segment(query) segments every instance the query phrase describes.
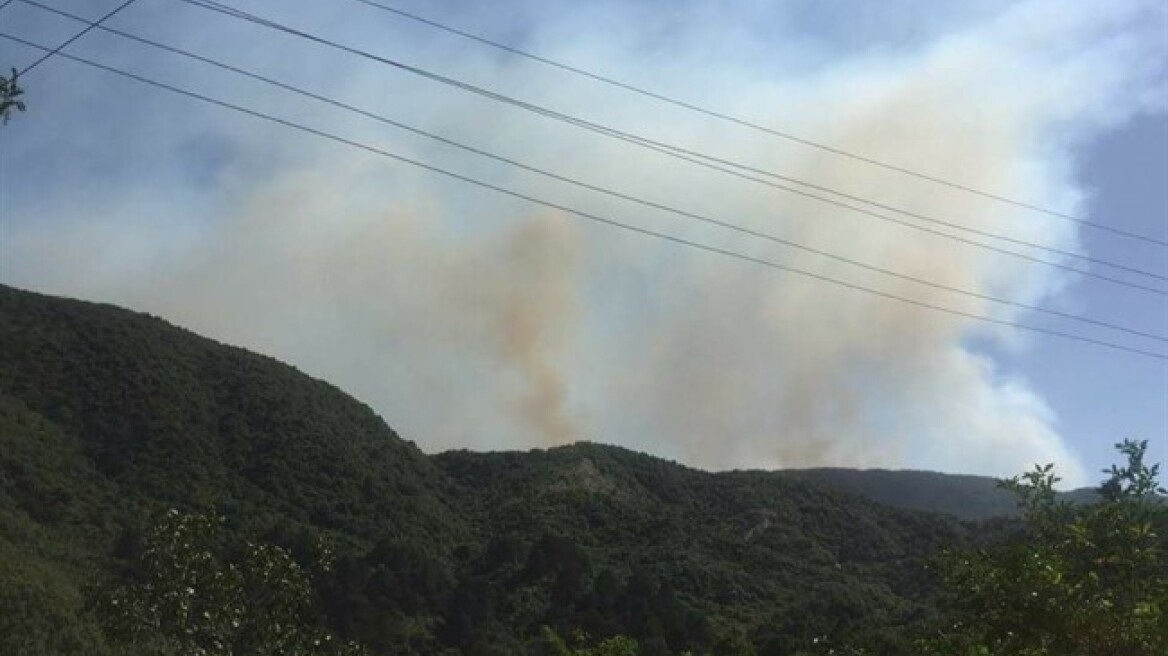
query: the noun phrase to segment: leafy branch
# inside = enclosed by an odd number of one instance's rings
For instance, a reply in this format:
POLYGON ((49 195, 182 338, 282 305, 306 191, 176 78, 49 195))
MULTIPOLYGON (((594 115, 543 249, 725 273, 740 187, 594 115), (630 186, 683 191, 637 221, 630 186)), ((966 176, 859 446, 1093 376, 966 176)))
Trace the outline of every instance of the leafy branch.
POLYGON ((21 112, 25 111, 26 107, 25 103, 18 98, 25 93, 18 85, 17 80, 19 73, 14 67, 11 71, 11 77, 6 77, 0 76, 0 123, 7 124, 10 119, 12 110, 14 109, 21 112))

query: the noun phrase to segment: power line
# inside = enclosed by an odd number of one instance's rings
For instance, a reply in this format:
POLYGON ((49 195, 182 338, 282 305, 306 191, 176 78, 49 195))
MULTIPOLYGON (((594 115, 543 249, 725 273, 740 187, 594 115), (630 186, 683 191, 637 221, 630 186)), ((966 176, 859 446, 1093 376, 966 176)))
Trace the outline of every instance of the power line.
POLYGON ((53 56, 61 52, 64 48, 73 43, 102 23, 127 7, 137 0, 127 0, 118 6, 104 15, 97 21, 89 25, 55 48, 46 52, 44 55, 22 70, 18 75, 24 75, 34 69, 39 65, 53 56))
POLYGON ((1168 282, 1168 276, 1143 269, 1066 250, 1048 246, 955 223, 942 219, 872 200, 850 193, 841 191, 825 186, 800 180, 771 171, 707 155, 699 152, 672 147, 682 153, 753 173, 789 182, 820 191, 920 220, 981 236, 1048 252, 1054 254, 1116 269, 1168 282))
MULTIPOLYGON (((680 209, 568 177, 438 135, 334 99, 201 55, 106 26, 98 28, 111 34, 214 66, 264 83, 442 143, 469 152, 562 182, 595 192, 734 231, 846 263, 867 270, 934 288, 1001 304, 1091 324, 1168 343, 1168 337, 1131 328, 1109 322, 980 293, 897 272, 714 218, 680 209)), ((88 22, 85 18, 30 0, 20 0, 24 3, 76 21, 88 22)))
MULTIPOLYGON (((1126 265, 965 226, 864 198, 859 196, 707 154, 656 141, 568 116, 574 125, 707 168, 849 210, 898 225, 1033 262, 1127 286, 1125 281, 1096 274, 1080 269, 962 237, 859 207, 738 172, 746 171, 818 190, 884 210, 988 238, 999 240, 1168 282, 1168 276, 1126 265)), ((1155 288, 1133 284, 1134 288, 1160 292, 1155 288)), ((551 114, 540 113, 553 118, 560 118, 551 114)))
POLYGON ((830 153, 990 199, 1038 212, 1056 218, 1074 222, 1087 227, 1168 247, 1168 241, 1112 227, 1042 206, 1013 199, 879 160, 755 123, 750 121, 645 89, 641 87, 504 44, 394 7, 369 0, 351 0, 359 3, 522 57, 643 96, 830 153))
MULTIPOLYGON (((563 212, 584 219, 694 249, 721 255, 785 272, 792 273, 842 287, 911 305, 991 324, 1078 341, 1160 360, 1168 360, 1168 355, 1082 335, 1004 320, 946 307, 878 290, 854 283, 756 257, 624 223, 602 216, 536 197, 416 160, 367 144, 265 113, 66 53, 59 53, 62 57, 206 103, 241 113, 387 158, 504 195, 563 212)), ((34 48, 47 51, 49 48, 0 31, 0 37, 34 48)))
MULTIPOLYGON (((902 226, 1053 267, 1123 285, 1123 281, 954 235, 851 205, 802 190, 743 174, 741 170, 763 175, 882 209, 968 233, 1053 253, 1161 280, 1168 281, 1168 276, 1118 263, 985 231, 877 202, 824 186, 629 133, 552 110, 491 91, 319 37, 212 0, 180 0, 189 4, 244 20, 398 68, 422 77, 584 129, 716 171, 839 207, 902 226)), ((1148 291, 1160 290, 1134 283, 1129 286, 1148 291)))
POLYGON ((845 203, 841 201, 743 174, 743 170, 767 176, 949 228, 1093 263, 1168 282, 1168 276, 1123 264, 977 229, 870 200, 859 196, 729 160, 618 130, 485 89, 317 36, 223 4, 213 0, 179 0, 205 9, 247 21, 385 64, 442 84, 450 86, 615 139, 739 178, 805 197, 891 223, 1022 259, 1110 282, 1164 295, 1168 294, 1158 288, 1132 283, 962 237, 845 203))
MULTIPOLYGON (((478 95, 615 139, 742 179, 764 185, 898 225, 1032 262, 1119 285, 1168 297, 1168 292, 1158 288, 1101 274, 988 244, 892 217, 838 200, 749 175, 711 162, 716 161, 740 168, 749 167, 614 129, 555 111, 355 48, 348 46, 235 9, 210 0, 179 0, 179 1, 276 30, 326 46, 378 62, 433 81, 478 95)), ((951 223, 943 223, 948 227, 999 239, 1010 239, 951 223)), ((1084 256, 1079 257, 1107 266, 1128 267, 1084 256)), ((1148 277, 1168 279, 1156 273, 1135 269, 1130 269, 1148 277)), ((1052 250, 1048 247, 1028 242, 1020 242, 1037 249, 1052 250)), ((858 197, 852 197, 869 205, 874 203, 858 197)), ((832 190, 828 191, 837 195, 844 195, 832 190)), ((805 186, 810 183, 794 181, 805 186)))

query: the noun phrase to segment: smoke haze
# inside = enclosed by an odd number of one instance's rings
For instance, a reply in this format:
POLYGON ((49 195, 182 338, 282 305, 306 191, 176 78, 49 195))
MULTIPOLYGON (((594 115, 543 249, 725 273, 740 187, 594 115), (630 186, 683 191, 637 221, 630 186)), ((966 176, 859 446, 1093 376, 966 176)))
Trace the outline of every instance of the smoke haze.
MULTIPOLYGON (((1 249, 5 283, 129 305, 214 337, 282 358, 355 394, 426 450, 542 447, 586 439, 626 445, 702 467, 884 466, 1004 474, 1053 460, 1075 484, 1089 479, 1060 434, 1056 415, 1026 380, 1001 368, 994 354, 1027 349, 1031 337, 589 223, 240 117, 172 101, 187 118, 161 146, 148 133, 99 132, 69 166, 82 169, 120 147, 157 158, 156 172, 114 167, 134 193, 82 190, 76 203, 8 190, 1 249)), ((1071 148, 1141 112, 1163 109, 1163 33, 1139 26, 1166 19, 1161 2, 1031 2, 926 11, 890 4, 915 36, 841 47, 832 29, 810 35, 787 14, 744 3, 738 12, 614 3, 571 9, 516 8, 524 46, 839 147, 1071 213, 1081 212, 1086 195, 1072 179, 1071 148)), ((347 67, 305 76, 312 87, 408 122, 578 178, 938 283, 1034 304, 1061 302, 1070 280, 1053 271, 718 174, 344 58, 347 67)), ((453 41, 407 31, 398 39, 363 39, 363 26, 349 40, 563 111, 965 225, 1072 251, 1080 248, 1073 225, 716 122, 453 41)), ((1013 309, 861 270, 814 255, 705 226, 488 163, 372 123, 253 89, 255 103, 315 125, 591 212, 946 307, 1007 320, 1034 321, 1013 309)), ((321 70, 332 56, 274 39, 248 61, 278 75, 311 55, 321 70)), ((179 78, 194 84, 213 83, 184 67, 179 78)), ((116 124, 158 107, 149 102, 116 124)), ((384 31, 400 26, 371 13, 384 31)))

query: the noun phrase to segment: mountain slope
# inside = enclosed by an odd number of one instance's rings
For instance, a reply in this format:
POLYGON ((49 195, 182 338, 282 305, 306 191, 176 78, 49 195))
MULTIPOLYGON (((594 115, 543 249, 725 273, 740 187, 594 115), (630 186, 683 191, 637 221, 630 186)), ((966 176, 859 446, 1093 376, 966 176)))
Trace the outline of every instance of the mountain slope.
POLYGON ((457 517, 441 500, 442 477, 422 452, 401 440, 371 410, 335 388, 276 361, 201 338, 154 318, 105 305, 50 298, 0 287, 0 388, 75 441, 78 457, 116 487, 134 491, 130 496, 183 505, 217 506, 244 514, 270 513, 363 537, 374 537, 387 530, 447 539, 461 531, 457 517))
MULTIPOLYGON (((533 567, 542 574, 553 591, 550 616, 574 614, 588 631, 602 634, 619 624, 612 620, 613 610, 639 586, 644 597, 663 595, 670 600, 654 620, 660 627, 664 650, 700 649, 713 636, 744 634, 765 653, 785 654, 824 635, 850 636, 882 649, 875 653, 908 653, 902 637, 929 615, 936 585, 923 565, 944 544, 964 543, 967 528, 950 519, 924 513, 901 511, 827 487, 767 472, 709 473, 615 447, 580 442, 571 446, 520 453, 446 452, 434 459, 455 480, 476 526, 497 552, 508 553, 498 535, 533 545, 523 566, 504 556, 483 558, 471 579, 480 589, 523 588, 533 567), (596 586, 607 582, 609 601, 597 600, 596 586), (571 601, 555 602, 556 593, 571 601)), ((621 628, 642 638, 652 634, 642 616, 621 628)), ((485 603, 507 607, 488 593, 485 603)))
POLYGON ((734 652, 729 645, 748 638, 761 654, 787 654, 823 636, 861 640, 881 653, 905 653, 907 637, 928 618, 935 585, 922 564, 940 545, 963 542, 968 528, 952 518, 900 510, 785 473, 749 472, 707 473, 619 448, 588 444, 524 453, 449 453, 428 457, 401 439, 362 403, 275 360, 213 342, 152 317, 109 306, 56 298, 0 287, 0 578, 0 641, 0 653, 100 653, 98 630, 86 610, 86 583, 119 579, 144 525, 163 508, 215 509, 226 518, 232 537, 273 541, 293 549, 320 535, 336 543, 337 565, 315 591, 333 629, 384 654, 515 654, 527 651, 542 624, 602 636, 625 632, 641 640, 647 654, 734 652))
POLYGON ((784 470, 780 474, 801 480, 813 481, 868 498, 883 504, 906 509, 947 514, 966 520, 975 520, 1014 515, 1017 511, 1016 498, 1008 492, 998 488, 997 479, 983 476, 944 474, 926 471, 873 469, 865 470, 834 468, 817 468, 800 470, 784 470))
MULTIPOLYGON (((817 483, 866 498, 896 508, 949 515, 964 521, 976 521, 1018 516, 1017 497, 999 487, 999 479, 985 476, 950 474, 926 471, 873 469, 863 470, 839 468, 814 468, 798 470, 783 470, 774 474, 817 483)), ((1099 499, 1096 488, 1079 488, 1058 493, 1060 498, 1072 504, 1091 503, 1099 499)))

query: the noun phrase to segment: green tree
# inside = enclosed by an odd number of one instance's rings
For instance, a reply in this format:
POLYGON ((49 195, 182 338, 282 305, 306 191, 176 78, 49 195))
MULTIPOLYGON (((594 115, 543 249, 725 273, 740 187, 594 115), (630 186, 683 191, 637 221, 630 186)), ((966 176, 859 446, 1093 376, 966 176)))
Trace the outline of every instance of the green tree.
MULTIPOLYGON (((562 637, 551 628, 544 626, 541 631, 541 635, 538 645, 539 651, 550 656, 640 656, 641 652, 637 643, 633 638, 623 635, 619 635, 608 638, 592 646, 569 647, 562 637)), ((588 636, 578 630, 573 636, 575 643, 585 643, 589 641, 588 636)))
POLYGON ((7 124, 13 109, 23 112, 26 107, 23 101, 18 99, 25 92, 17 85, 18 71, 13 67, 11 77, 7 78, 0 75, 0 123, 7 124))
POLYGON ((933 653, 996 656, 1161 656, 1168 653, 1168 562, 1163 533, 1168 525, 1168 510, 1157 483, 1158 465, 1149 467, 1143 462, 1148 442, 1128 441, 1115 445, 1128 464, 1104 470, 1108 477, 1098 489, 1098 501, 1074 505, 1061 499, 1054 487, 1059 480, 1050 464, 1001 483, 1018 497, 1025 527, 1024 534, 1004 545, 986 549, 948 553, 942 570, 943 578, 952 595, 952 611, 943 630, 928 645, 933 653))
MULTIPOLYGON (((237 655, 276 656, 359 655, 364 651, 355 644, 344 644, 319 627, 312 612, 312 589, 310 576, 284 548, 247 541, 233 553, 223 541, 222 518, 208 514, 185 515, 171 510, 145 538, 133 581, 114 589, 101 601, 111 638, 140 653, 164 655, 233 656, 237 655)), ((329 564, 327 551, 319 558, 322 568, 329 564)))

